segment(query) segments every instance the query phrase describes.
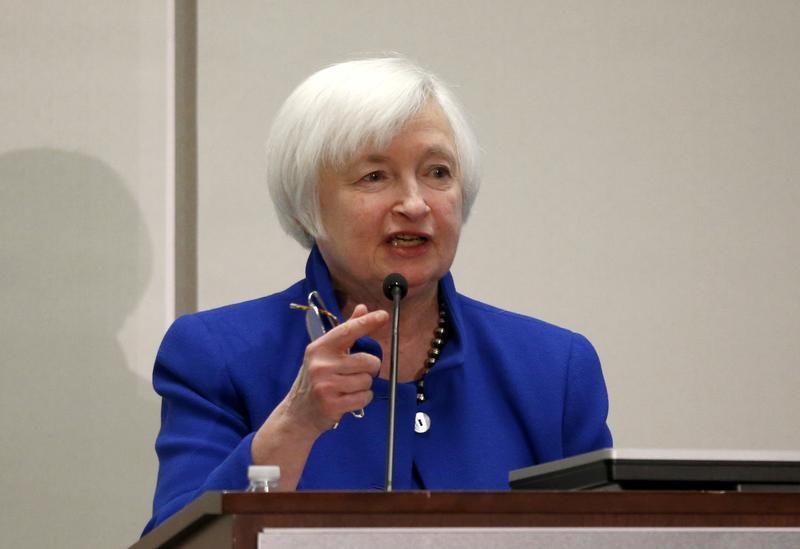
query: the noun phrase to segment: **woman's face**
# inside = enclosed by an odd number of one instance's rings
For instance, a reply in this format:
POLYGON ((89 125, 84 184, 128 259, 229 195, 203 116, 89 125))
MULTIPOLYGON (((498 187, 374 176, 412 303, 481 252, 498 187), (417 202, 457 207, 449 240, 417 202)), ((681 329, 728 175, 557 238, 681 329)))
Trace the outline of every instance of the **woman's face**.
POLYGON ((346 292, 382 292, 383 277, 397 271, 408 279, 410 296, 435 288, 439 279, 449 270, 455 255, 462 223, 462 192, 453 136, 447 119, 437 105, 431 103, 403 127, 384 150, 365 148, 342 170, 323 169, 320 174, 319 193, 322 222, 326 235, 317 239, 317 244, 329 268, 336 288, 346 292))

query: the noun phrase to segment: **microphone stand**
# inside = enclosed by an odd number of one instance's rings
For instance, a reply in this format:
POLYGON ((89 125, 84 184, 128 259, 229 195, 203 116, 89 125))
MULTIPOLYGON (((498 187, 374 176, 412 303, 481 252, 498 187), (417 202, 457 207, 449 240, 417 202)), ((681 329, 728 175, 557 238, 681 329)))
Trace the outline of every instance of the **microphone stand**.
POLYGON ((400 301, 406 296, 408 289, 408 284, 405 278, 399 273, 392 273, 385 278, 383 284, 384 295, 393 302, 392 326, 391 335, 390 376, 390 387, 388 422, 387 451, 385 485, 385 491, 392 492, 392 485, 394 458, 395 426, 397 381, 398 358, 400 301))
POLYGON ((400 287, 392 287, 393 312, 392 319, 392 330, 390 364, 390 373, 389 382, 390 386, 389 403, 387 456, 386 463, 385 491, 390 492, 392 487, 394 452, 397 378, 399 327, 399 316, 400 302, 402 298, 400 287))

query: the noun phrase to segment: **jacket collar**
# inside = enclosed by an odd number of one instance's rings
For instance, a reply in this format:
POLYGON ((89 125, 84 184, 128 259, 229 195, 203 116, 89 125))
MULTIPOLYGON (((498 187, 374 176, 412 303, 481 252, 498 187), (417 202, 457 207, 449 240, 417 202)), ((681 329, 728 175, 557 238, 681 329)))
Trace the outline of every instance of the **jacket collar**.
MULTIPOLYGON (((452 275, 449 271, 439 282, 439 292, 448 320, 448 329, 442 356, 436 365, 436 369, 442 369, 463 363, 463 337, 465 333, 459 295, 456 290, 452 275)), ((313 290, 317 290, 327 306, 329 311, 342 321, 344 320, 334 293, 329 270, 317 246, 313 245, 306 266, 306 296, 313 290)), ((362 350, 380 356, 380 349, 377 343, 369 337, 359 338, 353 349, 362 350)))

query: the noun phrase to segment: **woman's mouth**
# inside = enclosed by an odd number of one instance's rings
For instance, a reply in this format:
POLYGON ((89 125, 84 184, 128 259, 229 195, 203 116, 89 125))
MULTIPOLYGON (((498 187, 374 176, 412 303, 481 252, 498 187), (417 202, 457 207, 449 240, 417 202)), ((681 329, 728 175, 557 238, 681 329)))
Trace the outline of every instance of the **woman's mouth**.
POLYGON ((393 247, 409 247, 418 246, 428 241, 428 238, 420 235, 402 234, 391 235, 388 241, 393 247))

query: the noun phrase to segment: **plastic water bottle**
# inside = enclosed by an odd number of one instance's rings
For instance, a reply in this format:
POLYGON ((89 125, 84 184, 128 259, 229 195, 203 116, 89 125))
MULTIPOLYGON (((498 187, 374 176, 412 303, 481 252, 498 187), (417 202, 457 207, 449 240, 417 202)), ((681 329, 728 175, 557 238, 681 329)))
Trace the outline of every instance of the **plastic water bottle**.
POLYGON ((280 466, 260 466, 252 465, 248 467, 248 475, 249 485, 246 492, 273 492, 278 490, 280 478, 280 466))

